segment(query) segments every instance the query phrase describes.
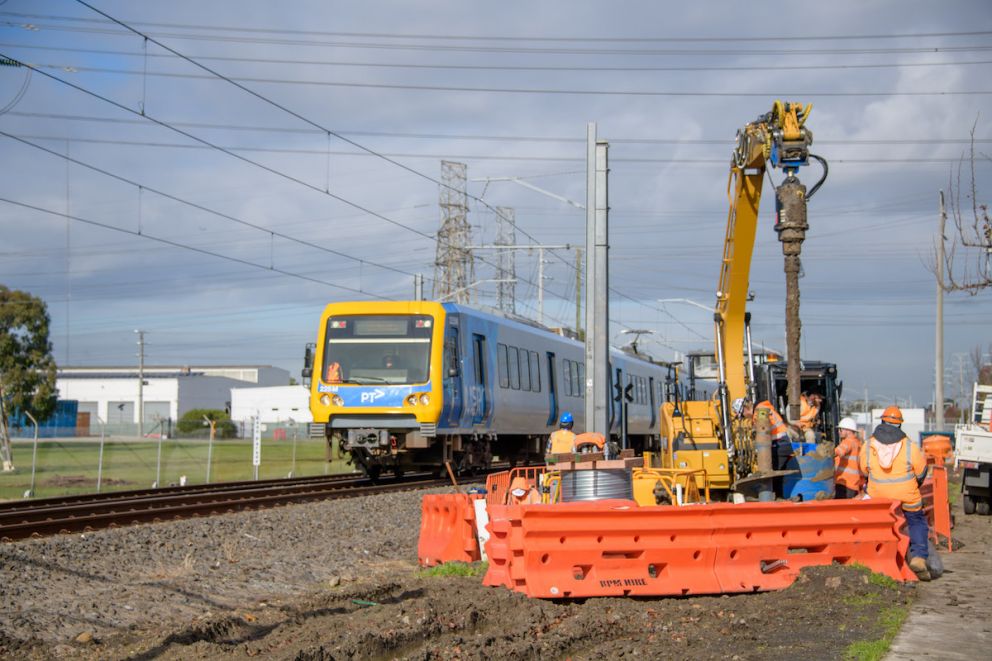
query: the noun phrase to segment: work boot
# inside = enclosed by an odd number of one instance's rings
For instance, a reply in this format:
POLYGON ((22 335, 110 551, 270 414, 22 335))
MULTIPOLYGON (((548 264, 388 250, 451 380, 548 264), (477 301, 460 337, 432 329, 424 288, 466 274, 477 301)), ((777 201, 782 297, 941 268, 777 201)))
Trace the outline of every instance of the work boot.
POLYGON ((909 562, 909 567, 917 576, 922 581, 929 581, 932 579, 925 559, 921 557, 913 557, 909 562))

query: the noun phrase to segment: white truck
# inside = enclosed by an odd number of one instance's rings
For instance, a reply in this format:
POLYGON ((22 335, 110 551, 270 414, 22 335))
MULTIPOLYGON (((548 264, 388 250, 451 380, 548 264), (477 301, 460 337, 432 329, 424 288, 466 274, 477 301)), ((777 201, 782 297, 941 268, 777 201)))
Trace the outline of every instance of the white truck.
POLYGON ((982 515, 988 515, 992 506, 992 439, 992 386, 975 384, 973 393, 972 422, 955 425, 955 468, 962 470, 962 489, 964 514, 972 514, 976 512, 982 515))

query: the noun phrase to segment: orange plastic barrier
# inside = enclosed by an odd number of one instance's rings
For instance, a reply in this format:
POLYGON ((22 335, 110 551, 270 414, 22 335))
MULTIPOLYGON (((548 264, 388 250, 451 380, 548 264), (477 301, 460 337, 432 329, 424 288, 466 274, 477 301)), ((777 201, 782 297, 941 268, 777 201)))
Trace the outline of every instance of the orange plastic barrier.
POLYGON ((942 535, 946 538, 948 551, 953 551, 951 532, 951 526, 950 507, 948 493, 947 472, 942 459, 938 459, 939 463, 929 463, 929 475, 920 488, 921 493, 930 526, 930 535, 935 544, 940 542, 938 535, 942 535))
POLYGON ((532 597, 551 598, 606 596, 644 596, 709 594, 764 591, 784 588, 792 583, 803 566, 860 563, 900 581, 917 580, 904 562, 909 539, 899 529, 898 503, 875 499, 794 503, 713 504, 679 508, 639 507, 630 500, 565 503, 554 506, 488 506, 491 537, 485 548, 490 562, 484 585, 504 586, 532 597))
POLYGON ((421 566, 430 566, 453 561, 472 562, 479 561, 481 557, 476 536, 476 522, 472 496, 465 494, 431 494, 424 496, 422 501, 421 526, 418 544, 418 560, 421 566))
POLYGON ((509 471, 494 473, 487 476, 486 485, 486 499, 488 504, 504 505, 509 504, 509 494, 510 486, 514 478, 523 477, 531 484, 537 486, 541 475, 547 471, 546 467, 541 466, 513 468, 509 471))

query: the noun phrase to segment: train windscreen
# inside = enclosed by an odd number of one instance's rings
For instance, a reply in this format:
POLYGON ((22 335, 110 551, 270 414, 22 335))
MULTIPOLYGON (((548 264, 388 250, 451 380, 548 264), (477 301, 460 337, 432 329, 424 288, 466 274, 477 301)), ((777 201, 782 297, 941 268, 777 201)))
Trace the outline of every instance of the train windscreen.
POLYGON ((430 353, 434 321, 430 315, 349 315, 332 317, 327 322, 323 362, 322 380, 327 383, 364 384, 416 384, 428 382, 429 375, 430 353))

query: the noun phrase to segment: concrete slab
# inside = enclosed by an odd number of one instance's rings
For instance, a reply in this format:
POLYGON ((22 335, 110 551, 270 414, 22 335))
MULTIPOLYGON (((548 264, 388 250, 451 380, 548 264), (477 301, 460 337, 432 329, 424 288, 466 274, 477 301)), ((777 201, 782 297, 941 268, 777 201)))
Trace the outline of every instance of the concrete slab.
POLYGON ((959 660, 973 661, 992 658, 992 555, 989 550, 992 539, 992 517, 975 515, 965 516, 958 505, 955 512, 957 526, 954 530, 955 548, 961 547, 953 553, 941 552, 946 569, 945 574, 938 580, 918 584, 919 594, 909 616, 891 646, 885 661, 913 661, 922 659, 959 660))

